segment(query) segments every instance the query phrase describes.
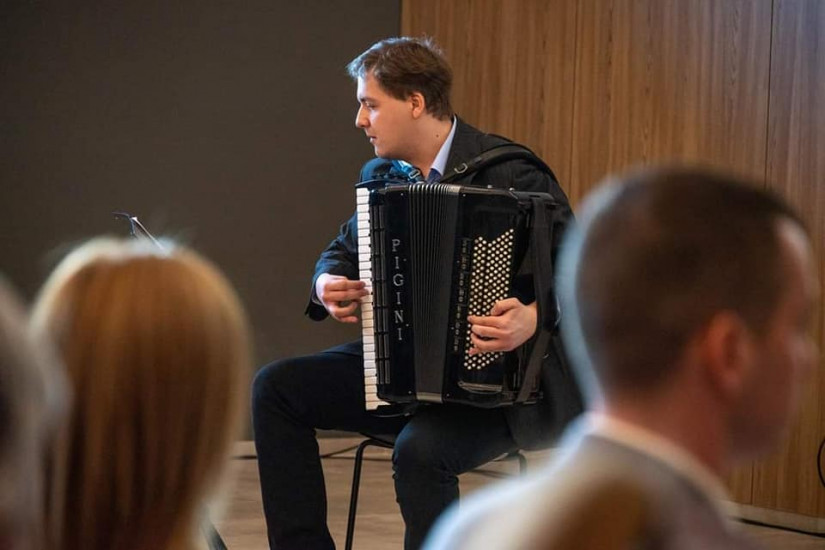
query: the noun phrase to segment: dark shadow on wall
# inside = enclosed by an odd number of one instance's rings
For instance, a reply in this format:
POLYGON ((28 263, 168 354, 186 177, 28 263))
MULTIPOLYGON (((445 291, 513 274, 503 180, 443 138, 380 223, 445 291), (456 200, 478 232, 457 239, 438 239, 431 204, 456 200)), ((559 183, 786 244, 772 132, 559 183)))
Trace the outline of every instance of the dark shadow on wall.
POLYGON ((66 247, 98 234, 127 234, 127 225, 112 218, 110 211, 123 209, 138 216, 154 233, 179 237, 218 263, 237 287, 249 311, 254 328, 258 362, 309 352, 357 337, 357 326, 344 327, 334 322, 314 323, 302 316, 316 256, 354 209, 354 186, 360 165, 373 155, 369 145, 355 125, 355 88, 344 70, 347 62, 377 39, 399 33, 400 1, 349 0, 292 2, 274 0, 159 2, 128 0, 120 3, 88 2, 72 7, 55 2, 4 2, 0 12, 0 270, 30 299, 66 247))

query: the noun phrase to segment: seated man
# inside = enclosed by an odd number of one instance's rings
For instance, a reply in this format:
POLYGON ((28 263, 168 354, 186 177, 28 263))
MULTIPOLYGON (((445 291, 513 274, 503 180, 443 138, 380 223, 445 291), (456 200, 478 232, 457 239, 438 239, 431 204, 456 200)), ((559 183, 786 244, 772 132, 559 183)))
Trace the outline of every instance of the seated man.
MULTIPOLYGON (((513 450, 547 445, 566 420, 581 409, 578 391, 556 346, 549 345, 540 371, 545 398, 536 404, 487 409, 456 405, 434 405, 420 408, 414 415, 389 418, 365 410, 364 372, 361 342, 354 342, 308 357, 285 359, 262 368, 253 385, 253 422, 269 541, 271 549, 331 549, 334 545, 326 524, 326 495, 314 429, 321 428, 398 435, 393 456, 395 489, 406 527, 405 549, 418 549, 434 520, 458 495, 457 475, 513 450)), ((417 181, 422 174, 431 182, 453 173, 459 166, 507 140, 478 131, 455 116, 450 104, 451 70, 439 50, 428 40, 398 38, 380 41, 350 63, 349 72, 357 82, 358 111, 355 124, 368 136, 377 156, 362 168, 361 181, 390 176, 417 181)), ((367 292, 359 278, 356 233, 357 225, 354 215, 318 260, 307 315, 318 321, 330 316, 340 322, 357 323, 356 311, 367 292)), ((474 344, 479 352, 529 350, 538 325, 536 305, 527 295, 523 300, 513 297, 497 302, 490 315, 472 319, 474 344)), ((523 160, 510 160, 475 173, 455 183, 550 193, 569 215, 566 196, 550 174, 523 160)))
POLYGON ((587 394, 589 413, 566 433, 560 456, 538 477, 483 491, 463 505, 461 511, 445 514, 427 547, 431 550, 480 548, 673 549, 752 548, 752 544, 729 525, 719 503, 726 495, 720 480, 738 460, 748 459, 773 446, 788 426, 802 384, 813 365, 815 349, 808 330, 817 287, 807 233, 795 213, 778 198, 731 178, 696 170, 644 170, 603 187, 586 201, 578 228, 565 243, 559 273, 564 335, 587 394))

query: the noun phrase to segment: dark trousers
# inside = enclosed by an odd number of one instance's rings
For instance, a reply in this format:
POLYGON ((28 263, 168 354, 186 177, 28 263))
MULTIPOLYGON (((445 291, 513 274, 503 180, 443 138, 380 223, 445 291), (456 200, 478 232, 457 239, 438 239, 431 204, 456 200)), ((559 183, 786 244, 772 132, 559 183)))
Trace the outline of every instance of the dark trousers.
POLYGON ((421 406, 412 417, 380 417, 364 410, 363 371, 360 343, 350 343, 315 355, 278 361, 262 368, 254 378, 252 400, 253 424, 270 548, 280 550, 333 549, 334 545, 326 524, 326 496, 315 428, 398 435, 392 457, 396 495, 406 527, 405 550, 419 549, 436 517, 459 496, 457 475, 482 465, 517 448, 501 410, 448 405, 421 406))

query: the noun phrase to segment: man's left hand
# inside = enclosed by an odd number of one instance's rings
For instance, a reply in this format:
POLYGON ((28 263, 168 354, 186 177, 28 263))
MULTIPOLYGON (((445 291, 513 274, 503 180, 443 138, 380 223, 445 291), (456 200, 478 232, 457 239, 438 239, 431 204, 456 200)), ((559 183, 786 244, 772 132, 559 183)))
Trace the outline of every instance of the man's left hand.
POLYGON ((511 351, 524 343, 532 337, 536 330, 537 324, 537 310, 535 302, 525 305, 515 298, 509 298, 495 303, 489 316, 468 316, 468 321, 471 326, 471 339, 473 346, 470 351, 470 355, 487 352, 504 352, 511 351))

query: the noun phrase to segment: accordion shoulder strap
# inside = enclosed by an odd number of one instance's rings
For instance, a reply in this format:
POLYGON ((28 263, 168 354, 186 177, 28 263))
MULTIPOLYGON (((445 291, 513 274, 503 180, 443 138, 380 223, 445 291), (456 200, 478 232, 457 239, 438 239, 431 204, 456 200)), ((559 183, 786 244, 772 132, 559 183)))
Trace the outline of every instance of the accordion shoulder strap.
POLYGON ((548 222, 545 202, 541 198, 533 197, 533 224, 530 245, 532 251, 533 277, 537 309, 537 327, 538 333, 530 353, 521 388, 516 398, 515 403, 523 403, 528 399, 535 380, 539 377, 544 356, 551 338, 552 332, 556 327, 559 315, 554 289, 554 283, 552 265, 552 248, 554 223, 548 222))
POLYGON ((551 168, 528 148, 517 143, 509 142, 492 147, 469 160, 458 165, 450 172, 440 179, 440 183, 449 183, 457 181, 485 168, 513 160, 523 160, 532 164, 552 177, 554 181, 558 181, 551 168))

